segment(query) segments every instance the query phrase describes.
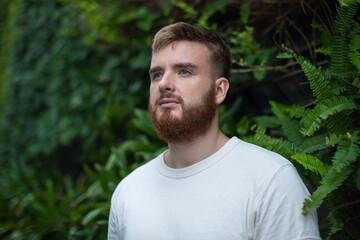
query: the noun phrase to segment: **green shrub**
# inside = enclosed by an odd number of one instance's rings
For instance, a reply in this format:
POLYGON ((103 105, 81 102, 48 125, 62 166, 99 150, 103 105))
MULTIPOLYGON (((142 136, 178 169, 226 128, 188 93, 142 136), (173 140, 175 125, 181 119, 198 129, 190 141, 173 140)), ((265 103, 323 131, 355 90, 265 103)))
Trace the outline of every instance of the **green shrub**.
MULTIPOLYGON (((359 86, 360 68, 358 64, 360 60, 360 25, 359 20, 356 16, 359 4, 354 2, 340 8, 335 23, 335 31, 333 36, 326 32, 327 39, 321 49, 328 54, 330 66, 321 68, 313 65, 309 60, 296 54, 289 50, 278 57, 285 58, 295 58, 300 65, 308 79, 315 98, 313 104, 306 108, 298 105, 286 106, 272 101, 271 104, 273 116, 265 117, 257 117, 246 124, 255 124, 250 128, 254 133, 244 139, 248 141, 280 153, 294 163, 305 182, 317 188, 309 199, 305 199, 303 211, 305 215, 311 208, 318 209, 325 199, 330 210, 328 214, 321 224, 324 239, 358 239, 360 235, 358 218, 360 214, 359 208, 360 188, 359 176, 360 144, 359 118, 360 96, 359 86)), ((243 132, 242 126, 238 132, 243 132)))
MULTIPOLYGON (((232 84, 237 85, 254 78, 260 80, 267 76, 269 70, 278 69, 267 65, 274 62, 275 47, 264 47, 256 42, 253 34, 255 29, 247 24, 251 13, 250 4, 243 6, 238 21, 222 24, 216 21, 218 16, 224 16, 231 1, 211 1, 202 7, 181 1, 157 2, 133 2, 89 0, 53 0, 49 1, 17 1, 11 9, 7 24, 14 27, 12 37, 5 37, 4 26, 0 26, 0 54, 0 79, 1 88, 6 82, 6 96, 0 133, 0 191, 0 239, 105 239, 111 195, 120 180, 137 167, 152 159, 167 147, 157 137, 150 124, 146 110, 148 94, 148 68, 151 52, 151 40, 155 32, 164 25, 175 20, 183 20, 213 29, 220 33, 230 45, 234 60, 232 84)), ((356 239, 359 191, 360 186, 358 113, 359 105, 359 21, 354 14, 358 10, 348 1, 340 1, 350 6, 340 8, 334 37, 324 27, 316 23, 312 25, 324 33, 323 46, 316 51, 326 54, 330 60, 328 68, 315 66, 307 59, 288 50, 280 56, 297 60, 308 78, 315 97, 314 103, 311 107, 287 106, 271 101, 272 115, 252 118, 244 117, 238 122, 233 119, 242 101, 239 96, 229 107, 221 106, 220 127, 228 136, 237 135, 248 141, 278 152, 292 161, 307 184, 317 188, 312 197, 305 201, 304 214, 311 208, 317 208, 325 198, 330 210, 322 225, 323 235, 333 239, 356 239)), ((0 1, 5 6, 10 6, 7 1, 0 1)))

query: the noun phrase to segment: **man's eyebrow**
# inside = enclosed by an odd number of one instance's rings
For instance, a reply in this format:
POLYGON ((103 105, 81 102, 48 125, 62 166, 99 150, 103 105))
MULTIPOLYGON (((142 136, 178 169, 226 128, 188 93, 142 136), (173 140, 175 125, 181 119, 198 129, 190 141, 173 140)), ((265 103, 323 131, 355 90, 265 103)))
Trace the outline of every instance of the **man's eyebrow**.
MULTIPOLYGON (((173 64, 173 68, 175 69, 182 68, 189 68, 195 70, 199 67, 198 66, 192 63, 188 62, 185 62, 181 63, 177 63, 173 64)), ((154 66, 156 67, 153 67, 149 69, 149 73, 150 75, 154 73, 155 72, 163 71, 163 68, 159 66, 154 66)))
POLYGON ((188 62, 183 62, 185 63, 177 63, 173 65, 175 69, 176 68, 187 68, 194 69, 194 70, 198 68, 198 66, 192 63, 188 62))
POLYGON ((149 73, 150 75, 155 72, 162 71, 163 69, 163 68, 159 66, 154 66, 156 67, 153 67, 149 69, 149 73))

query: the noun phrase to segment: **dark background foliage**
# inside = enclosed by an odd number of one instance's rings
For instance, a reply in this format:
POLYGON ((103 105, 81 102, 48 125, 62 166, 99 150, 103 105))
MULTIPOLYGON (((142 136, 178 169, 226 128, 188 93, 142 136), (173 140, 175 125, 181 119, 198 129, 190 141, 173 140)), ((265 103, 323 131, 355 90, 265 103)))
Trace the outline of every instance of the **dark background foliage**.
MULTIPOLYGON (((239 0, 156 1, 76 0, 28 0, 0 1, 0 162, 2 166, 0 173, 0 239, 105 239, 110 197, 118 182, 134 169, 152 158, 165 149, 165 144, 157 138, 149 122, 146 110, 149 84, 148 70, 151 54, 152 36, 164 25, 177 21, 184 21, 208 27, 218 32, 229 44, 233 57, 231 88, 227 99, 221 110, 221 127, 227 135, 246 136, 255 132, 251 118, 261 115, 271 115, 274 109, 268 100, 273 100, 286 105, 312 106, 315 98, 306 77, 298 62, 274 57, 288 48, 307 58, 315 65, 326 68, 328 62, 326 56, 315 50, 326 43, 326 35, 314 27, 314 21, 330 34, 334 34, 334 21, 339 5, 337 1, 293 0, 282 1, 268 0, 245 1, 239 0)), ((324 236, 328 235, 329 224, 322 228, 324 236)), ((320 177, 313 177, 318 180, 311 183, 311 188, 316 188, 320 177)), ((272 136, 282 136, 281 131, 275 129, 272 136)), ((268 118, 267 124, 275 123, 273 118, 268 118)))

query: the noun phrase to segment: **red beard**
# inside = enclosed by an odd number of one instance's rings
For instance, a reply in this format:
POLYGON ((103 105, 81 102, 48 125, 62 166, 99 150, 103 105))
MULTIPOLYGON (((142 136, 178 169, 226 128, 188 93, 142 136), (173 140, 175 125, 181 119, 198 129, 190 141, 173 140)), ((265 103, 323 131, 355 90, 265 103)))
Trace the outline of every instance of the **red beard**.
POLYGON ((153 126, 159 137, 167 143, 184 143, 189 142, 197 137, 204 135, 210 127, 215 116, 217 106, 215 102, 215 89, 213 85, 211 85, 210 89, 202 96, 199 102, 188 105, 185 105, 183 99, 170 93, 161 94, 160 98, 155 102, 155 108, 152 107, 150 101, 148 107, 150 115, 150 119, 153 126), (167 109, 163 111, 158 120, 156 116, 156 111, 158 107, 158 101, 164 98, 172 98, 176 99, 180 102, 182 111, 182 116, 179 118, 172 116, 172 109, 167 109))

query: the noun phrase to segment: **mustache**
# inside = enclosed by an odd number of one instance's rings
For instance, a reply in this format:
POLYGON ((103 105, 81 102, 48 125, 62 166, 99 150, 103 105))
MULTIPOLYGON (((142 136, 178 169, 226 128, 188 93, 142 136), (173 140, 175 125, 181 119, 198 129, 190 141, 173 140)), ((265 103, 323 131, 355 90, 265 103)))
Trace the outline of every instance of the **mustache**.
POLYGON ((183 104, 183 99, 181 97, 171 93, 166 92, 168 93, 161 93, 160 97, 156 100, 155 105, 156 107, 159 103, 159 101, 165 98, 169 98, 176 99, 178 101, 179 101, 180 104, 183 104))

